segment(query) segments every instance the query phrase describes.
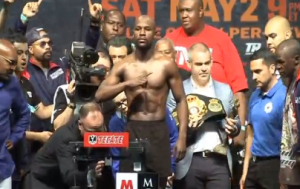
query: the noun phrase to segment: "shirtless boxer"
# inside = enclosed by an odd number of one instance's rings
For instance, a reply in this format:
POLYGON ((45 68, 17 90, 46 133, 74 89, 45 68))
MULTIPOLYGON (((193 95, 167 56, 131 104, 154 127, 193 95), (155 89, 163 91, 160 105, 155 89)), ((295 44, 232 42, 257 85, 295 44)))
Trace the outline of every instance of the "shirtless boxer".
MULTIPOLYGON (((99 102, 113 98, 121 92, 125 91, 128 107, 128 121, 125 130, 130 133, 130 140, 134 140, 137 138, 148 139, 151 145, 149 152, 146 157, 146 171, 158 173, 160 178, 160 187, 165 188, 167 178, 171 173, 171 166, 169 136, 168 126, 165 124, 166 100, 170 88, 176 100, 179 116, 179 138, 174 150, 178 161, 182 159, 185 155, 186 147, 186 134, 188 118, 188 111, 185 94, 183 88, 182 82, 176 65, 172 59, 164 56, 154 56, 153 42, 155 33, 155 23, 150 17, 143 15, 136 20, 134 28, 134 40, 136 44, 136 51, 127 57, 121 62, 115 65, 110 75, 100 86, 96 94, 96 98, 99 102)), ((128 172, 132 171, 132 163, 124 160, 120 165, 120 171, 124 172, 128 172)))

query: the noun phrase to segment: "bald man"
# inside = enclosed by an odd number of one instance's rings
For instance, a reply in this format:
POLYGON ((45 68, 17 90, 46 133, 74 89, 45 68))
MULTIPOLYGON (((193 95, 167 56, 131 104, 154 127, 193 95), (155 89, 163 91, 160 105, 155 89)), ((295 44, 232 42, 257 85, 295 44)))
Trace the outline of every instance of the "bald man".
MULTIPOLYGON (((293 38, 292 31, 289 21, 284 17, 277 15, 276 15, 268 21, 265 27, 265 29, 266 43, 269 50, 273 53, 275 53, 277 46, 283 41, 287 39, 293 38)), ((279 79, 280 78, 280 74, 276 70, 277 79, 279 79)), ((282 79, 285 84, 287 83, 286 79, 282 79)))
MULTIPOLYGON (((106 131, 104 124, 104 119, 99 105, 93 102, 83 105, 79 110, 79 119, 72 120, 66 125, 57 129, 44 146, 36 154, 31 167, 31 172, 27 179, 27 180, 31 178, 31 189, 59 189, 72 188, 74 185, 74 178, 76 183, 80 188, 85 188, 87 185, 87 173, 86 166, 77 166, 77 164, 72 161, 74 154, 77 154, 75 145, 70 144, 70 142, 83 141, 83 137, 86 132, 99 132, 106 131)), ((101 175, 104 167, 104 161, 99 160, 95 166, 90 166, 92 170, 93 167, 100 182, 96 185, 100 188, 108 188, 100 185, 107 176, 106 174, 101 175)), ((92 157, 99 157, 108 152, 109 149, 92 150, 90 153, 92 157)), ((82 151, 80 152, 84 153, 86 152, 82 151)))
POLYGON ((292 32, 291 27, 289 22, 285 17, 279 16, 274 16, 274 17, 270 19, 267 23, 265 27, 265 31, 266 39, 267 46, 272 53, 275 53, 277 46, 284 40, 292 38, 292 32))
MULTIPOLYGON (((163 38, 159 40, 158 40, 155 46, 155 50, 157 54, 171 58, 175 60, 176 60, 176 56, 177 52, 175 50, 174 46, 173 41, 167 38, 163 38)), ((179 73, 183 81, 187 79, 191 76, 191 73, 185 69, 181 68, 179 68, 179 73)))
POLYGON ((12 158, 8 150, 12 149, 23 137, 27 128, 28 128, 30 120, 30 113, 28 107, 18 80, 13 76, 10 73, 11 68, 16 65, 17 59, 17 53, 15 47, 8 41, 4 39, 0 39, 0 124, 1 128, 0 137, 0 153, 1 151, 0 160, 0 189, 11 189, 11 176, 13 172, 15 166, 12 158))
MULTIPOLYGON (((226 189, 230 188, 230 181, 232 166, 232 158, 228 149, 228 154, 220 154, 215 149, 226 141, 228 136, 232 138, 236 137, 240 131, 239 119, 227 118, 223 120, 205 122, 202 124, 200 129, 196 130, 195 138, 195 142, 187 148, 187 153, 184 159, 177 163, 175 178, 180 181, 174 183, 175 189, 195 188, 196 189, 226 189)), ((232 110, 233 104, 232 104, 234 95, 229 85, 212 79, 211 72, 213 62, 211 53, 208 46, 203 43, 196 43, 188 50, 189 60, 190 60, 189 65, 192 74, 191 77, 183 82, 185 92, 187 95, 192 94, 196 94, 211 98, 217 98, 221 101, 228 116, 232 110)), ((172 113, 176 107, 176 101, 173 95, 170 93, 168 97, 167 106, 172 113)), ((197 115, 198 111, 191 105, 190 111, 197 115)), ((204 98, 196 102, 205 103, 204 98)), ((225 144, 225 148, 229 149, 225 144)))
POLYGON ((155 48, 156 52, 162 55, 168 56, 170 58, 175 58, 176 52, 174 48, 174 44, 173 43, 170 39, 164 38, 161 39, 156 42, 155 48))
POLYGON ((17 53, 15 47, 9 41, 4 39, 0 39, 0 56, 2 59, 2 60, 0 64, 0 80, 4 81, 8 81, 10 78, 10 74, 11 74, 13 70, 12 68, 15 66, 16 66, 17 60, 17 53))
POLYGON ((281 77, 286 78, 290 81, 288 84, 287 96, 286 96, 283 120, 283 124, 281 144, 281 162, 280 179, 280 183, 287 186, 288 189, 300 189, 300 161, 299 163, 300 155, 300 141, 299 143, 300 135, 300 105, 299 101, 300 97, 300 87, 299 83, 300 79, 300 75, 299 71, 300 65, 300 46, 299 42, 295 39, 288 39, 279 44, 276 50, 276 54, 278 57, 277 64, 277 68, 280 73, 281 77))
MULTIPOLYGON (((164 56, 156 56, 153 48, 153 44, 155 33, 155 22, 148 15, 141 15, 136 21, 134 28, 134 39, 136 46, 135 52, 125 58, 122 62, 115 65, 110 75, 100 86, 96 94, 96 100, 101 101, 111 99, 123 91, 125 92, 127 98, 128 110, 127 116, 128 120, 126 124, 125 131, 130 132, 130 140, 135 141, 137 137, 143 139, 147 138, 151 145, 146 161, 146 171, 150 171, 159 174, 160 178, 160 187, 165 189, 167 177, 171 175, 171 159, 169 137, 169 131, 165 121, 166 111, 166 100, 170 88, 174 95, 177 103, 177 107, 179 114, 179 137, 175 149, 177 160, 181 160, 185 156, 186 144, 186 131, 188 122, 187 118, 188 114, 187 109, 187 104, 179 72, 174 60, 164 56)), ((120 161, 120 171, 125 172, 132 172, 132 161, 125 162, 120 161)))

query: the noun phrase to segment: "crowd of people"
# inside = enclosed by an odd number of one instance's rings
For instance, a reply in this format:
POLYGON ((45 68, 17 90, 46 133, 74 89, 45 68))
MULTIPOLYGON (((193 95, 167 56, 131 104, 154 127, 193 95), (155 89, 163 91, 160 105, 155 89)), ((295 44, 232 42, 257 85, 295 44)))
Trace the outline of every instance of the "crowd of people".
MULTIPOLYGON (((300 85, 298 87, 300 62, 300 43, 295 39, 288 19, 276 15, 265 24, 266 48, 258 49, 249 59, 250 67, 256 87, 251 93, 251 98, 247 99, 246 94, 249 90, 242 62, 235 46, 227 34, 220 30, 204 23, 204 6, 202 0, 181 0, 178 7, 182 25, 155 43, 155 21, 147 15, 142 15, 137 18, 133 27, 133 39, 125 38, 126 18, 120 10, 114 9, 103 12, 101 4, 93 3, 88 0, 89 11, 91 16, 90 25, 86 33, 85 44, 95 50, 99 56, 98 61, 93 63, 90 67, 105 69, 107 74, 99 76, 90 76, 89 82, 99 87, 92 102, 77 102, 75 93, 77 84, 70 74, 70 62, 67 57, 61 58, 59 62, 52 62, 52 51, 53 43, 47 30, 38 26, 27 29, 30 19, 37 15, 41 1, 26 3, 12 30, 6 38, 0 40, 0 189, 63 189, 75 187, 84 188, 89 184, 97 188, 114 189, 117 172, 133 172, 133 159, 114 160, 111 167, 105 166, 104 158, 93 162, 75 163, 77 150, 69 143, 82 140, 85 132, 128 132, 130 141, 145 139, 150 142, 145 161, 145 171, 159 174, 159 188, 188 189, 300 189, 300 120, 300 85), (88 181, 87 176, 92 171, 93 181, 88 181)), ((123 152, 122 148, 98 149, 88 149, 89 153, 99 157, 104 154, 117 156, 123 152)), ((15 0, 3 0, 0 12, 0 27, 4 28, 8 8, 15 0)))

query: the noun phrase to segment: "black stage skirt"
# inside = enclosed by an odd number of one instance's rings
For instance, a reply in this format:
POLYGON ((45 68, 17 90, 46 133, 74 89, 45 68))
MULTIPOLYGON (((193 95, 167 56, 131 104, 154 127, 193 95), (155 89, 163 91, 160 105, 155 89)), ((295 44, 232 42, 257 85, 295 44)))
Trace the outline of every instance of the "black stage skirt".
MULTIPOLYGON (((145 160, 145 164, 146 172, 153 172, 158 174, 160 179, 160 187, 165 187, 167 181, 167 177, 171 175, 171 154, 169 134, 169 130, 165 120, 157 121, 137 121, 131 120, 127 122, 125 128, 125 132, 129 132, 129 137, 130 141, 134 141, 137 139, 147 139, 150 145, 146 151, 145 160)), ((119 172, 133 172, 133 160, 129 159, 119 161, 120 165, 119 172)))

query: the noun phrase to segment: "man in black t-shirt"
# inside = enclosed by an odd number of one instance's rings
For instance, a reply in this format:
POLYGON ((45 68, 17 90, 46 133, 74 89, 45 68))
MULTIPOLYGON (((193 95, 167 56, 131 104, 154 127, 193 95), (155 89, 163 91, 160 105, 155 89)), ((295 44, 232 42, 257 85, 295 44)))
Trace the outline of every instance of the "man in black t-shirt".
POLYGON ((69 143, 77 141, 83 141, 83 137, 86 132, 101 132, 105 130, 103 123, 103 117, 99 105, 93 102, 84 104, 79 110, 78 120, 71 121, 66 125, 57 129, 49 140, 37 153, 32 163, 30 176, 32 185, 31 189, 66 189, 74 186, 78 186, 78 188, 86 188, 88 179, 92 172, 92 178, 93 180, 96 176, 97 188, 108 188, 105 182, 112 172, 106 172, 107 167, 104 166, 104 155, 108 153, 108 149, 104 148, 80 149, 81 154, 88 154, 92 157, 98 158, 91 162, 86 162, 78 160, 76 163, 73 161, 74 155, 78 153, 76 146, 69 143))

